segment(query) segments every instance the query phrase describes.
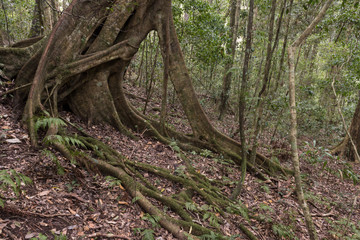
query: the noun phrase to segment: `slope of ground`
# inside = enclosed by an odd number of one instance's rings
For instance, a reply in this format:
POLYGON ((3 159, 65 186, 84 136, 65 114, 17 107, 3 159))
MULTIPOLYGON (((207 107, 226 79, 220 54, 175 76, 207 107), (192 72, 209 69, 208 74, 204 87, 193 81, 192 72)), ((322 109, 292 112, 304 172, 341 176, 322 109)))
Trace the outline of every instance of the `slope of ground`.
MULTIPOLYGON (((34 149, 30 147, 28 135, 19 123, 17 116, 8 103, 9 97, 0 103, 0 170, 14 169, 30 178, 34 184, 22 186, 23 192, 19 197, 7 189, 0 191, 1 197, 5 202, 5 207, 0 209, 0 239, 23 239, 40 238, 42 233, 51 239, 55 236, 67 235, 67 239, 144 239, 154 229, 155 239, 173 239, 172 235, 157 226, 128 195, 119 182, 106 178, 95 170, 91 171, 68 162, 53 149, 34 149)), ((304 176, 304 187, 319 235, 323 239, 360 239, 360 188, 352 183, 360 173, 359 165, 351 165, 329 156, 322 150, 309 144, 302 154, 302 164, 301 169, 304 176)), ((240 222, 246 226, 260 239, 307 239, 307 234, 301 210, 296 202, 293 179, 273 179, 263 182, 247 174, 243 193, 239 198, 258 219, 246 220, 242 218, 229 217, 221 222, 221 230, 228 236, 240 234, 237 239, 245 239, 236 225, 240 222)), ((175 174, 180 174, 182 170, 182 161, 172 148, 138 134, 140 141, 135 141, 119 134, 109 126, 97 125, 88 126, 67 112, 61 112, 62 117, 82 127, 87 132, 121 152, 131 160, 149 163, 169 169, 175 174)), ((223 182, 223 193, 229 195, 240 175, 240 170, 227 162, 223 157, 205 150, 200 153, 186 153, 196 170, 213 180, 223 182)), ((165 181, 144 172, 144 176, 165 194, 170 194, 182 187, 165 181)), ((188 131, 186 121, 178 118, 182 115, 180 109, 170 119, 174 126, 188 131)), ((290 160, 285 154, 278 158, 285 164, 289 164, 290 160)), ((0 94, 12 85, 2 84, 0 94)), ((204 226, 211 227, 205 219, 198 219, 204 226)), ((133 99, 134 103, 140 106, 143 102, 133 99)), ((279 143, 286 150, 288 143, 279 143)), ((148 109, 157 109, 155 105, 148 109)))

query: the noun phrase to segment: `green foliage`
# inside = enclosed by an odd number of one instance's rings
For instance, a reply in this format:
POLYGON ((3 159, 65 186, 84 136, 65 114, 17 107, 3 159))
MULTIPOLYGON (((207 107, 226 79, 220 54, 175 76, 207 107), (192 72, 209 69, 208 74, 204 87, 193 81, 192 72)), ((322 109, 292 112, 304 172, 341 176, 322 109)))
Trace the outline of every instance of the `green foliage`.
MULTIPOLYGON (((67 240, 67 236, 61 233, 60 234, 60 235, 53 233, 52 232, 53 236, 53 239, 56 240, 67 240)), ((31 238, 30 240, 47 240, 48 238, 47 236, 40 233, 38 233, 40 234, 36 237, 31 238)))
POLYGON ((270 192, 270 188, 266 185, 264 185, 260 187, 265 193, 269 194, 270 192))
POLYGON ((156 239, 154 237, 154 231, 151 229, 147 229, 143 230, 141 234, 142 238, 142 240, 152 240, 156 239))
POLYGON ((61 233, 59 234, 61 235, 58 235, 54 233, 53 232, 54 240, 67 240, 67 236, 61 233))
POLYGON ((27 38, 29 34, 31 25, 31 21, 33 16, 33 12, 35 4, 35 0, 3 0, 3 5, 5 12, 1 8, 0 15, 0 29, 6 30, 5 13, 7 17, 10 36, 12 41, 18 41, 27 38))
POLYGON ((175 141, 171 142, 169 145, 172 149, 172 150, 178 153, 182 152, 181 151, 180 147, 179 147, 175 141))
POLYGON ((39 129, 46 129, 53 125, 59 127, 59 128, 67 126, 65 122, 62 119, 58 118, 47 117, 43 117, 38 119, 35 124, 35 129, 36 133, 39 129))
POLYGON ((60 175, 64 175, 65 173, 65 171, 63 167, 60 163, 60 162, 54 153, 53 154, 50 150, 44 149, 43 149, 41 153, 43 153, 41 154, 48 157, 56 164, 57 168, 57 173, 60 175))
MULTIPOLYGON (((30 178, 21 173, 19 173, 12 169, 8 169, 10 170, 1 170, 0 173, 0 188, 5 191, 7 191, 10 189, 14 192, 17 197, 21 194, 21 187, 22 183, 26 185, 27 184, 31 184, 32 182, 30 178)), ((0 196, 0 206, 4 208, 4 202, 1 198, 1 194, 0 196)))
POLYGON ((216 212, 219 212, 219 208, 215 206, 210 206, 206 204, 203 205, 199 208, 204 212, 203 216, 203 220, 207 221, 214 227, 219 227, 219 220, 216 212))
POLYGON ((186 167, 184 165, 180 165, 175 169, 174 173, 179 176, 186 177, 185 170, 186 172, 186 167))
POLYGON ((29 240, 47 240, 47 236, 40 233, 37 237, 34 237, 29 240))
POLYGON ((79 185, 76 180, 74 180, 70 183, 65 184, 67 188, 68 191, 71 192, 72 192, 74 188, 79 186, 79 185))
POLYGON ((147 213, 142 217, 142 219, 150 222, 152 226, 152 228, 159 228, 160 226, 158 222, 160 218, 159 216, 153 216, 147 213))
POLYGON ((154 231, 150 229, 135 228, 134 230, 135 234, 140 234, 142 238, 140 239, 145 240, 155 240, 154 233, 154 231))
POLYGON ((341 218, 340 220, 333 221, 329 221, 329 222, 333 229, 329 232, 333 235, 334 238, 338 239, 351 240, 355 240, 360 239, 360 222, 355 223, 353 222, 349 219, 345 218, 341 218))
POLYGON ((112 187, 118 186, 121 185, 121 180, 117 178, 110 176, 106 176, 105 178, 108 183, 109 181, 109 186, 112 187))
POLYGON ((295 237, 293 230, 292 231, 291 227, 280 224, 274 224, 272 225, 272 229, 274 233, 274 234, 282 238, 289 239, 294 239, 295 237))
POLYGON ((260 203, 260 209, 267 211, 273 212, 274 211, 269 205, 262 203, 260 203))
MULTIPOLYGON (((47 136, 43 139, 44 143, 49 144, 57 142, 65 145, 70 146, 81 147, 86 149, 86 147, 83 142, 76 138, 76 136, 74 137, 70 136, 54 135, 49 135, 51 136, 47 136)), ((39 129, 47 129, 51 126, 55 126, 60 129, 67 126, 67 125, 62 119, 58 118, 47 117, 43 117, 38 119, 35 124, 35 129, 36 133, 39 129)))
POLYGON ((216 6, 212 6, 206 1, 197 0, 191 1, 181 0, 177 0, 173 2, 174 21, 178 30, 179 35, 179 39, 182 44, 190 44, 194 49, 193 53, 195 54, 196 59, 204 64, 209 65, 216 63, 224 57, 224 52, 222 44, 227 40, 225 23, 216 6))
POLYGON ((354 182, 352 183, 355 185, 359 183, 360 175, 356 173, 353 169, 352 165, 346 161, 340 161, 339 157, 336 157, 332 155, 328 149, 324 149, 323 147, 318 147, 316 146, 316 142, 314 139, 313 143, 305 142, 305 149, 307 150, 302 153, 302 157, 307 161, 313 164, 321 164, 323 169, 324 169, 329 172, 337 175, 342 179, 349 179, 354 182), (335 161, 339 164, 337 170, 330 169, 327 165, 329 160, 335 161))
POLYGON ((359 182, 360 175, 354 172, 353 167, 348 163, 349 162, 343 161, 343 165, 342 169, 338 169, 341 179, 348 179, 352 180, 354 185, 357 185, 359 182))
POLYGON ((197 207, 194 203, 190 202, 186 202, 185 204, 185 208, 189 211, 196 211, 197 209, 197 207))
POLYGON ((215 240, 219 239, 219 235, 214 233, 212 230, 209 234, 205 234, 201 236, 200 235, 200 239, 205 240, 215 240))
POLYGON ((141 198, 137 196, 138 197, 134 197, 132 200, 132 203, 134 203, 140 199, 141 199, 141 198))
POLYGON ((231 207, 227 207, 226 211, 230 213, 232 213, 240 215, 247 220, 249 220, 248 210, 246 206, 239 201, 238 204, 232 204, 231 207))
POLYGON ((315 139, 312 143, 305 141, 305 150, 307 150, 303 152, 301 156, 307 161, 310 163, 314 164, 321 163, 324 169, 327 165, 329 157, 331 159, 335 158, 331 155, 331 154, 329 150, 324 148, 320 146, 318 147, 315 139))
POLYGON ((203 149, 200 153, 200 155, 207 158, 212 156, 212 152, 211 151, 207 149, 203 149))
POLYGON ((49 135, 51 136, 46 136, 43 141, 45 142, 43 143, 49 144, 57 142, 65 145, 70 146, 81 147, 86 149, 86 147, 83 142, 76 138, 75 137, 58 135, 49 135))
POLYGON ((203 216, 203 220, 206 220, 204 221, 208 220, 211 226, 215 227, 219 227, 219 220, 215 213, 211 212, 206 212, 203 216))

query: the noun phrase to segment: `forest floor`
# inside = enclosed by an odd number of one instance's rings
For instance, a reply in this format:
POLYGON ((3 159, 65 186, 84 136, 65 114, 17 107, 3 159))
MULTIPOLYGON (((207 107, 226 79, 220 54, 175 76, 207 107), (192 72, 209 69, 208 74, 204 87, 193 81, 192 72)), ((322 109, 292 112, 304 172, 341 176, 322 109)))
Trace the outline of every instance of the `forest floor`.
MULTIPOLYGON (((30 185, 22 186, 23 193, 18 196, 7 190, 0 190, 1 197, 5 202, 5 207, 0 209, 0 239, 47 239, 52 239, 56 236, 66 235, 68 239, 144 239, 144 230, 154 228, 149 218, 131 198, 118 181, 110 180, 96 171, 88 171, 84 168, 70 163, 50 147, 51 154, 43 149, 35 149, 30 146, 28 134, 19 123, 18 115, 14 112, 8 98, 0 100, 0 171, 12 169, 27 176, 34 182, 30 185)), ((304 177, 304 188, 317 230, 321 239, 360 239, 360 188, 352 182, 360 175, 360 166, 331 157, 323 150, 310 144, 301 148, 301 170, 304 177)), ((308 239, 302 213, 297 203, 293 178, 273 179, 265 182, 247 174, 244 189, 239 198, 247 206, 249 210, 265 220, 261 223, 254 220, 240 220, 260 239, 308 239)), ((61 112, 62 117, 82 127, 87 133, 112 146, 133 161, 141 161, 163 167, 175 172, 179 170, 181 161, 172 148, 138 133, 139 141, 135 141, 119 133, 109 126, 84 123, 68 112, 61 112)), ((240 175, 240 168, 228 165, 221 157, 204 150, 201 154, 187 153, 197 171, 212 179, 225 181, 223 192, 229 195, 240 175)), ((267 155, 277 153, 276 157, 286 166, 291 166, 288 142, 284 139, 280 139, 271 146, 273 151, 263 152, 267 155)), ((205 109, 213 123, 224 132, 236 128, 231 118, 224 122, 217 122, 210 101, 205 109)), ((173 125, 185 131, 189 130, 178 107, 174 106, 169 115, 173 125)), ((170 185, 155 178, 151 180, 164 194, 176 191, 176 185, 170 185)), ((235 221, 222 224, 221 228, 226 235, 240 234, 235 221)), ((154 233, 155 239, 174 239, 171 234, 161 228, 155 228, 154 233)), ((12 86, 4 83, 0 88, 0 94, 12 86)), ((149 113, 157 114, 155 105, 149 107, 149 113)), ((141 100, 134 98, 133 104, 142 105, 141 100)), ((155 177, 145 172, 144 176, 150 179, 155 177)))

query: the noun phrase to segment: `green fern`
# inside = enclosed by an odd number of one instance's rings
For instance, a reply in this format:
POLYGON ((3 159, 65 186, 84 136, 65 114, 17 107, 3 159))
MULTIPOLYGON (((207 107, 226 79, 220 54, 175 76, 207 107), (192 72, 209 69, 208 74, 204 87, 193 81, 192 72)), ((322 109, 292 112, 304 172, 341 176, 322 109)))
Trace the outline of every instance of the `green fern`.
POLYGON ((35 131, 37 132, 40 128, 45 129, 46 129, 52 125, 58 126, 59 127, 63 127, 67 126, 65 122, 59 118, 45 117, 47 118, 40 118, 36 121, 35 126, 35 131))
POLYGON ((144 230, 143 230, 141 234, 142 238, 142 240, 155 240, 154 235, 154 231, 150 229, 146 229, 144 230))
POLYGON ((159 223, 157 222, 161 219, 160 218, 159 216, 153 216, 147 213, 141 218, 144 220, 145 220, 149 221, 154 229, 160 227, 159 223))
MULTIPOLYGON (((14 193, 17 197, 21 194, 21 188, 20 188, 22 183, 26 184, 30 184, 32 183, 31 179, 23 174, 19 173, 12 169, 8 170, 1 170, 0 173, 0 188, 4 190, 4 191, 8 191, 10 187, 14 193)), ((0 195, 0 206, 4 208, 4 203, 3 198, 2 200, 0 195)))
POLYGON ((196 205, 194 203, 190 202, 186 202, 185 204, 185 208, 189 211, 196 211, 197 209, 196 205))
POLYGON ((55 143, 57 142, 68 146, 72 146, 86 148, 85 144, 83 142, 76 138, 68 136, 54 135, 49 135, 51 136, 46 136, 43 141, 47 144, 55 143))
POLYGON ((57 172, 59 175, 63 175, 65 174, 65 170, 61 164, 60 163, 56 155, 50 151, 45 149, 43 151, 42 149, 42 154, 48 157, 56 164, 57 168, 57 172))

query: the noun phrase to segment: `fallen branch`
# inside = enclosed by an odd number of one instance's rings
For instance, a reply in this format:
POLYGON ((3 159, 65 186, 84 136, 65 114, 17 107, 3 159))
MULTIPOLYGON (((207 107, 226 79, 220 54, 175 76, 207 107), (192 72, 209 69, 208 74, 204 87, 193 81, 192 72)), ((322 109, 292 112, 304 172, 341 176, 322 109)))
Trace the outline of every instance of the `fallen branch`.
POLYGON ((0 93, 0 98, 6 95, 21 89, 28 87, 32 85, 32 83, 28 83, 21 86, 17 87, 16 87, 5 92, 1 94, 0 93))

